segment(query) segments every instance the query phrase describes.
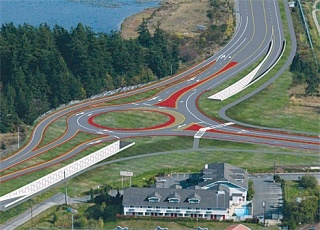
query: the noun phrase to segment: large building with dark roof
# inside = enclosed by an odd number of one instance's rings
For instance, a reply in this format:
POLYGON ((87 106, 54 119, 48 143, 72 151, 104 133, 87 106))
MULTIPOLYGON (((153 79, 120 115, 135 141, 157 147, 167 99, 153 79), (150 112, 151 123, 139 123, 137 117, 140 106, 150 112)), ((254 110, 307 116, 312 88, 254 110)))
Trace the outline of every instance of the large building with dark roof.
POLYGON ((124 215, 141 216, 156 216, 179 217, 192 217, 219 220, 230 219, 241 219, 250 217, 250 210, 246 206, 249 202, 246 201, 246 197, 248 185, 248 175, 246 171, 228 164, 222 163, 215 163, 211 164, 207 164, 201 173, 199 184, 191 188, 184 189, 180 188, 139 188, 133 187, 124 190, 123 201, 124 215))
POLYGON ((239 204, 246 201, 247 192, 248 188, 248 175, 247 171, 237 167, 231 165, 227 163, 214 163, 210 164, 206 164, 204 169, 202 171, 201 176, 202 182, 199 183, 198 186, 205 190, 226 190, 230 193, 233 198, 234 204, 239 204))

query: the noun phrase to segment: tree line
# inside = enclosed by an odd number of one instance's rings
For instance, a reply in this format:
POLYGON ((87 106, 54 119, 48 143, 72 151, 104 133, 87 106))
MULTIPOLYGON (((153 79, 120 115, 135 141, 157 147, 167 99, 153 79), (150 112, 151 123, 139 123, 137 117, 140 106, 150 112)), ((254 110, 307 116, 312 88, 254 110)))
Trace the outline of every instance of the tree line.
POLYGON ((104 33, 96 33, 89 27, 85 26, 80 23, 69 31, 58 25, 51 28, 45 23, 37 27, 26 24, 16 26, 11 23, 2 25, 0 32, 1 71, 0 90, 0 133, 15 131, 20 123, 31 125, 36 118, 47 111, 74 100, 80 100, 102 92, 120 87, 147 82, 164 77, 177 71, 180 58, 179 51, 179 41, 159 28, 151 35, 146 29, 144 24, 139 27, 139 38, 126 40, 121 37, 119 32, 113 31, 108 34, 104 33))
POLYGON ((320 96, 319 92, 320 88, 319 89, 320 83, 320 67, 317 62, 317 58, 318 52, 316 49, 312 50, 309 43, 307 39, 306 33, 304 29, 302 21, 302 17, 298 10, 298 9, 293 8, 292 11, 295 33, 297 37, 297 50, 294 58, 290 67, 290 71, 293 73, 292 82, 293 86, 294 85, 306 84, 305 91, 305 95, 310 96, 320 96))
MULTIPOLYGON (((301 224, 307 224, 319 222, 320 218, 318 211, 320 207, 320 189, 317 181, 315 176, 309 175, 304 175, 298 182, 299 189, 304 189, 303 196, 298 200, 285 200, 284 207, 284 215, 283 224, 288 225, 289 229, 295 229, 301 224)), ((284 188, 285 198, 286 196, 287 190, 284 188)), ((286 186, 285 181, 282 181, 284 187, 286 186)))

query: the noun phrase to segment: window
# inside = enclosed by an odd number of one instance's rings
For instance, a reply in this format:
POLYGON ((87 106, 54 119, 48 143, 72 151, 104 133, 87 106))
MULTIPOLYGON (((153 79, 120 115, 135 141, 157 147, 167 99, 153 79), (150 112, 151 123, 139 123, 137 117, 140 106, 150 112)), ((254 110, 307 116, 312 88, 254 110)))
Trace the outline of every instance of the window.
POLYGON ((179 203, 180 199, 176 198, 169 198, 168 201, 169 199, 169 203, 179 203))
POLYGON ((148 199, 150 203, 151 202, 160 202, 160 199, 156 197, 152 197, 148 199))
POLYGON ((190 203, 200 203, 200 200, 196 199, 192 198, 194 199, 190 199, 188 200, 189 202, 190 203))

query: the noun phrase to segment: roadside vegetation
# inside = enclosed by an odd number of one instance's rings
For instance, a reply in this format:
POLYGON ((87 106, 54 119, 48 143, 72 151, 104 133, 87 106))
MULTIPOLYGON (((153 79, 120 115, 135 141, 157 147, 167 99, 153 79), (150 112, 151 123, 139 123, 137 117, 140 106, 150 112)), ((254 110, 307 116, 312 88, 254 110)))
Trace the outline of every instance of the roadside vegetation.
MULTIPOLYGON (((210 149, 197 152, 171 153, 173 154, 153 156, 123 162, 113 163, 85 173, 73 179, 68 182, 68 191, 71 196, 80 196, 89 192, 93 187, 110 185, 115 188, 121 188, 121 179, 119 175, 119 170, 133 171, 135 175, 132 182, 137 186, 145 186, 145 180, 160 172, 191 172, 198 171, 206 162, 223 161, 246 169, 250 172, 272 172, 274 163, 281 165, 315 165, 319 157, 308 155, 313 153, 307 151, 299 152, 280 148, 210 140, 201 140, 201 148, 234 148, 234 151, 210 149), (261 150, 261 153, 249 151, 250 150, 261 150), (237 149, 249 150, 246 153, 237 149), (294 152, 299 155, 298 157, 288 151, 294 152)), ((318 119, 314 111, 297 118, 295 110, 286 110, 292 106, 287 90, 290 86, 292 74, 288 71, 260 96, 254 96, 249 103, 242 103, 231 111, 232 116, 240 115, 242 120, 248 117, 248 122, 272 127, 278 126, 282 128, 315 132, 318 119), (278 124, 274 122, 276 116, 282 116, 278 124), (271 111, 263 115, 260 111, 271 111), (312 125, 307 125, 304 121, 308 121, 312 125), (267 123, 259 122, 266 119, 267 123), (273 107, 277 109, 275 113, 273 107)), ((127 140, 136 141, 136 145, 107 160, 146 153, 150 153, 151 148, 153 152, 174 151, 179 149, 186 150, 192 148, 193 138, 187 137, 147 137, 127 140)), ((150 221, 146 220, 136 222, 131 220, 106 221, 99 219, 92 221, 83 219, 84 212, 91 204, 83 206, 73 206, 80 211, 76 220, 79 225, 100 227, 113 228, 119 225, 136 226, 141 229, 150 226, 150 221)), ((67 228, 70 228, 71 217, 63 207, 53 208, 43 214, 35 224, 39 227, 62 226, 61 222, 68 222, 67 228)), ((62 117, 46 131, 51 134, 44 138, 43 144, 49 143, 54 134, 56 139, 65 132, 64 123, 67 117, 62 117)), ((16 179, 16 187, 11 187, 10 181, 0 184, 13 189, 23 185, 57 168, 53 167, 50 171, 43 170, 43 174, 29 175, 16 179)), ((29 208, 30 202, 26 202, 6 212, 0 212, 1 223, 29 208)), ((191 222, 169 222, 173 229, 186 229, 196 227, 197 223, 191 222)), ((64 188, 61 186, 50 191, 31 202, 38 202, 43 200, 58 191, 63 192, 64 188)), ((225 229, 225 223, 206 223, 206 226, 225 229)), ((90 153, 104 145, 97 145, 78 155, 80 157, 90 153)), ((132 101, 148 96, 153 95, 154 91, 137 95, 132 101)), ((121 98, 116 103, 124 102, 132 102, 130 98, 121 98)), ((284 18, 283 19, 287 41, 290 42, 284 18)), ((149 36, 144 28, 141 24, 140 33, 149 36)), ((145 40, 146 36, 141 36, 141 44, 148 45, 145 40)), ((281 15, 284 16, 282 1, 280 3, 281 15)), ((211 105, 200 105, 204 110, 211 107, 211 105)), ((168 222, 154 222, 161 226, 168 222)), ((168 75, 169 67, 162 72, 168 75)), ((285 51, 283 58, 287 55, 289 51, 285 51)), ((108 204, 104 208, 100 207, 103 213, 108 204)), ((253 229, 261 229, 256 225, 253 229)), ((69 163, 75 159, 64 162, 69 163)), ((106 104, 115 103, 110 101, 106 104)), ((227 25, 226 30, 231 27, 227 25)), ((275 69, 270 75, 276 72, 275 69)), ((29 222, 25 227, 30 226, 29 222)), ((281 66, 281 61, 277 66, 281 66)))
MULTIPOLYGON (((0 196, 10 192, 36 180, 46 175, 75 161, 108 145, 110 143, 104 143, 100 144, 86 148, 86 149, 70 159, 67 159, 50 167, 39 170, 29 173, 23 175, 17 178, 3 182, 1 184, 0 196)), ((63 144, 56 149, 48 151, 48 156, 42 154, 34 162, 29 163, 29 161, 13 167, 4 171, 10 173, 17 170, 26 168, 34 166, 37 163, 42 163, 54 159, 62 153, 64 154, 71 150, 76 146, 81 144, 83 139, 80 134, 76 137, 72 143, 63 144)), ((83 136, 87 134, 82 133, 83 136)))
POLYGON ((1 40, 1 99, 2 103, 0 104, 1 114, 0 130, 2 133, 15 131, 20 124, 32 125, 36 118, 49 110, 74 100, 81 100, 105 91, 129 85, 134 85, 151 81, 162 78, 176 72, 178 68, 178 63, 181 59, 179 53, 179 39, 169 35, 159 28, 155 30, 154 34, 149 36, 141 35, 144 39, 124 40, 117 31, 109 34, 102 33, 96 34, 89 28, 79 23, 75 28, 68 31, 57 25, 53 29, 45 24, 35 27, 25 24, 17 27, 11 23, 2 25, 0 32, 1 40))
POLYGON ((299 225, 304 224, 320 222, 320 217, 318 212, 320 199, 320 187, 315 176, 306 175, 301 177, 299 181, 282 181, 282 185, 284 192, 284 196, 285 200, 284 205, 284 219, 283 223, 289 226, 289 229, 296 229, 299 225))
MULTIPOLYGON (((161 146, 171 145, 171 151, 186 145, 186 152, 179 153, 174 151, 169 154, 163 154, 154 156, 142 157, 142 158, 109 164, 84 173, 68 181, 68 194, 73 197, 78 197, 89 194, 91 189, 95 190, 99 187, 105 187, 109 185, 117 189, 122 189, 121 179, 119 172, 125 170, 133 172, 132 185, 141 187, 146 186, 149 179, 160 173, 187 173, 198 172, 207 162, 217 162, 224 158, 224 162, 246 169, 251 173, 258 172, 273 172, 274 162, 278 165, 297 165, 297 158, 298 156, 300 164, 306 166, 315 164, 318 158, 316 155, 312 156, 301 156, 298 151, 295 153, 300 155, 296 156, 292 152, 285 152, 289 149, 273 148, 261 146, 211 140, 202 140, 201 148, 209 148, 197 152, 189 150, 192 146, 192 138, 184 137, 175 137, 175 141, 170 141, 170 137, 163 137, 155 138, 131 139, 138 142, 136 145, 112 157, 113 159, 122 158, 126 156, 145 154, 149 153, 152 146, 158 147, 153 151, 168 151, 169 148, 161 149, 161 146), (261 150, 261 152, 255 152, 250 150, 261 150), (210 150, 209 147, 214 147, 210 150)), ((4 213, 2 223, 9 218, 16 215, 24 210, 30 209, 29 203, 24 203, 0 214, 0 217, 4 213)), ((60 186, 52 190, 34 198, 33 202, 38 203, 48 198, 47 193, 52 195, 58 192, 64 192, 64 186, 60 186)), ((25 184, 27 180, 32 174, 19 178, 12 184, 5 182, 4 186, 14 186, 15 183, 19 187, 25 184)), ((97 145, 94 149, 82 152, 84 155, 89 153, 102 147, 97 145)), ((129 186, 129 180, 125 178, 124 183, 125 188, 129 186)), ((36 178, 31 178, 30 181, 42 176, 35 173, 36 178)), ((45 174, 50 172, 45 170, 45 174)), ((48 215, 45 219, 49 219, 48 215)), ((108 225, 112 223, 104 223, 108 225)), ((60 217, 57 212, 57 216, 60 217)), ((62 219, 67 217, 61 217, 62 219)))
MULTIPOLYGON (((246 123, 268 127, 283 128, 290 130, 318 133, 320 129, 318 125, 319 98, 314 96, 305 96, 304 91, 302 97, 306 100, 302 101, 297 99, 293 92, 295 78, 293 73, 287 70, 275 82, 259 93, 231 108, 226 111, 227 115, 232 118, 246 123)), ((243 91, 222 102, 207 99, 207 97, 212 95, 219 90, 214 90, 206 92, 199 98, 199 106, 204 113, 211 117, 218 118, 218 111, 225 106, 233 101, 237 100, 262 84, 272 77, 281 67, 285 62, 290 52, 291 43, 285 14, 283 4, 279 3, 286 41, 286 49, 281 59, 275 67, 263 78, 243 91)), ((292 14, 295 25, 300 23, 297 12, 292 14)), ((244 71, 234 78, 245 77, 246 72, 244 71)), ((230 80, 224 83, 224 87, 231 84, 235 80, 230 80)), ((303 37, 305 34, 298 33, 303 37)), ((248 69, 253 69, 255 65, 248 69)), ((300 24, 300 32, 302 29, 300 24)), ((299 40, 299 36, 296 38, 299 40)))
POLYGON ((292 10, 293 20, 294 20, 295 32, 297 36, 297 40, 298 44, 296 55, 289 70, 293 73, 292 87, 299 85, 303 85, 305 88, 305 95, 299 95, 302 96, 309 96, 320 97, 319 91, 320 89, 320 62, 319 64, 320 56, 320 39, 313 20, 312 17, 312 7, 313 3, 306 1, 302 6, 307 22, 311 40, 309 40, 306 31, 305 25, 300 11, 298 7, 292 10), (313 48, 312 50, 311 45, 313 48))

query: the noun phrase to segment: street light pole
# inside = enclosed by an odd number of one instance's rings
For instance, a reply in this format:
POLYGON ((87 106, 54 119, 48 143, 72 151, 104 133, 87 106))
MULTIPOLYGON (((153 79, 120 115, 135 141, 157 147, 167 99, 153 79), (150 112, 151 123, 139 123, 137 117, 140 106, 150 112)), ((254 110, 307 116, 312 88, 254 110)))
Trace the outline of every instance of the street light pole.
POLYGON ((266 210, 266 204, 265 200, 262 204, 263 208, 263 226, 265 226, 265 216, 266 212, 265 214, 266 210))
POLYGON ((72 215, 72 230, 74 230, 74 223, 73 212, 72 215))
POLYGON ((18 126, 18 150, 20 147, 20 126, 18 126))
POLYGON ((72 228, 72 230, 74 230, 74 214, 78 214, 78 211, 77 210, 70 207, 69 208, 68 206, 67 211, 71 213, 72 221, 71 219, 72 223, 71 224, 73 225, 71 226, 72 228))
POLYGON ((276 163, 274 163, 274 170, 273 181, 275 182, 276 168, 276 163))

